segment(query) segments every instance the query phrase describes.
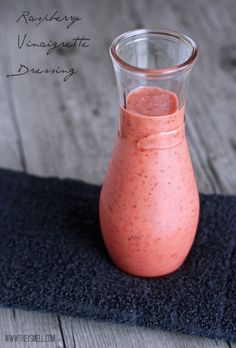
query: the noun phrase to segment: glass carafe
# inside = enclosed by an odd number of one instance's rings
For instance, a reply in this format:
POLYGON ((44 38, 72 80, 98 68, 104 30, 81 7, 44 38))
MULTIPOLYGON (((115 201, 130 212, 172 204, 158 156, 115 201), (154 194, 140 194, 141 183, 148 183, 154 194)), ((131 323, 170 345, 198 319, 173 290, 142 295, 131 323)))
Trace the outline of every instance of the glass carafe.
POLYGON ((187 36, 171 31, 163 29, 141 29, 124 33, 114 40, 110 48, 110 52, 115 72, 119 96, 120 116, 118 133, 100 196, 99 209, 101 231, 108 251, 114 263, 124 271, 137 276, 150 277, 160 276, 173 272, 183 263, 191 248, 196 233, 199 216, 199 196, 185 134, 185 112, 186 92, 191 71, 197 56, 197 49, 195 43, 187 36))

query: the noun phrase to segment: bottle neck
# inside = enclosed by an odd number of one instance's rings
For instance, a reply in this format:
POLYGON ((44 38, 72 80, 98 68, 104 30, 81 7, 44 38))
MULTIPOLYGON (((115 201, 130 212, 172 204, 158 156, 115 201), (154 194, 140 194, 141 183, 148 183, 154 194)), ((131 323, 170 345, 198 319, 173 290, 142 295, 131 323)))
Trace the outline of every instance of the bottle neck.
POLYGON ((120 117, 119 132, 118 132, 120 139, 128 144, 137 146, 137 148, 141 151, 160 149, 176 146, 182 142, 185 137, 185 121, 184 123, 185 104, 181 109, 172 114, 165 116, 142 116, 131 112, 121 106, 120 109, 120 117))
POLYGON ((122 106, 120 106, 120 121, 119 130, 121 138, 125 138, 133 140, 138 140, 141 138, 146 137, 152 134, 167 132, 173 131, 180 127, 184 125, 185 103, 181 109, 169 115, 163 116, 143 116, 129 111, 122 106))

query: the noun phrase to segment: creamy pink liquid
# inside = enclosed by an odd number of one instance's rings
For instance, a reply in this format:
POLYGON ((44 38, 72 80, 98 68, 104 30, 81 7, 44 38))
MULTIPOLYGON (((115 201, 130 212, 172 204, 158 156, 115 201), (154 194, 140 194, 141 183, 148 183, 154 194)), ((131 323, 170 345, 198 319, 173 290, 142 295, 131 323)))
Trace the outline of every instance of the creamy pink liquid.
POLYGON ((128 94, 126 109, 121 106, 120 115, 120 128, 100 197, 100 224, 104 240, 109 253, 115 264, 126 272, 136 275, 149 277, 167 274, 177 269, 184 261, 193 243, 197 227, 199 215, 199 198, 185 134, 184 119, 184 106, 178 111, 178 100, 175 94, 166 90, 154 87, 141 87, 128 94))

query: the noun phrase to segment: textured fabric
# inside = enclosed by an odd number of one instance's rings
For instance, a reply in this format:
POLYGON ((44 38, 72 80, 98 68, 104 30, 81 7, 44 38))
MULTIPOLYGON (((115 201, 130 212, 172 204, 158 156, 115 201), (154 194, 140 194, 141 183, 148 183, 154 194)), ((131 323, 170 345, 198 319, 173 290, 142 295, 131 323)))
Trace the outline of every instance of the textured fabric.
POLYGON ((184 265, 174 273, 162 278, 142 279, 128 275, 116 268, 110 260, 105 249, 99 229, 98 216, 98 200, 100 187, 73 180, 61 180, 54 178, 40 178, 6 170, 0 170, 0 304, 32 310, 49 311, 63 314, 131 324, 182 332, 189 334, 236 340, 236 257, 235 253, 236 205, 236 197, 216 195, 201 195, 201 215, 199 229, 194 245, 184 265))

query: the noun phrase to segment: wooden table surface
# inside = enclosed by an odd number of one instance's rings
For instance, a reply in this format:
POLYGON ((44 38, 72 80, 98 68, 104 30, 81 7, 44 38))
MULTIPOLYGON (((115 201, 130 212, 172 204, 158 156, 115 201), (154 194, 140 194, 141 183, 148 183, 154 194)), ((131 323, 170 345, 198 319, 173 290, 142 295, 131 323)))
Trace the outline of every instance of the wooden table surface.
MULTIPOLYGON (((0 67, 1 71, 0 86, 0 166, 19 170, 40 175, 78 178, 93 183, 102 183, 117 127, 118 105, 114 75, 108 51, 109 44, 119 33, 136 28, 164 26, 185 33, 193 38, 199 46, 200 56, 194 69, 188 93, 187 114, 187 130, 192 158, 200 191, 208 193, 214 192, 236 194, 236 117, 235 110, 236 90, 235 86, 236 74, 236 0, 183 1, 175 0, 104 0, 76 1, 50 0, 46 1, 8 0, 0 3, 0 67), (90 48, 58 49, 49 55, 45 55, 45 49, 25 47, 21 49, 17 48, 17 35, 26 33, 31 41, 67 40, 79 35, 90 38, 90 48), (57 9, 61 15, 78 15, 83 19, 66 30, 64 24, 48 22, 35 27, 33 23, 15 22, 23 10, 28 10, 35 16, 51 14, 57 9), (20 63, 30 67, 78 67, 78 73, 64 83, 60 74, 42 74, 38 76, 31 75, 6 78, 6 74, 11 74, 17 71, 20 63)), ((228 342, 205 339, 143 328, 107 323, 102 323, 57 315, 11 309, 0 309, 0 347, 100 347, 169 347, 236 347, 228 342), (4 343, 5 333, 42 334, 55 334, 56 341, 50 344, 4 343)))

